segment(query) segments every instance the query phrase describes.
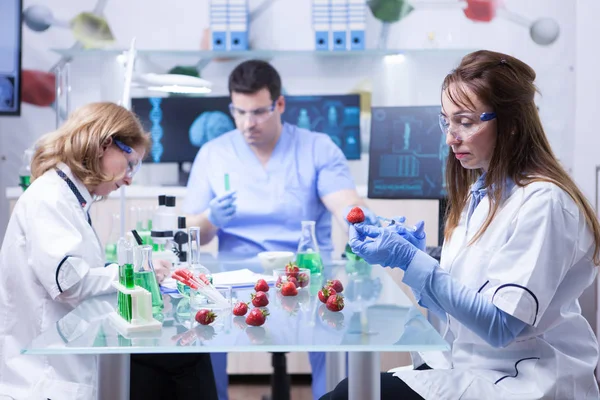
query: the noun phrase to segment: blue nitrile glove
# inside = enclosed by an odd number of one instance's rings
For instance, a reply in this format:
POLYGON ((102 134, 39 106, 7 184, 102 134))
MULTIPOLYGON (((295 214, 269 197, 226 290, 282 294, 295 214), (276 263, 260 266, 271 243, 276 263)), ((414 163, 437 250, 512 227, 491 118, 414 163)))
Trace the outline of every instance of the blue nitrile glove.
MULTIPOLYGON (((362 223, 370 225, 379 226, 380 226, 380 222, 376 214, 374 213, 366 207, 364 206, 358 206, 363 212, 365 216, 365 221, 362 223)), ((344 213, 344 217, 345 219, 351 209, 355 207, 356 206, 349 206, 345 208, 344 213)), ((348 220, 346 222, 349 224, 348 220)))
POLYGON ((395 228, 398 234, 399 234, 416 247, 421 251, 425 251, 426 247, 426 235, 424 229, 424 221, 417 222, 413 228, 408 228, 404 225, 402 223, 406 220, 405 217, 396 217, 392 219, 399 223, 387 226, 390 228, 395 228))
POLYGON ((377 264, 393 268, 398 267, 405 270, 415 256, 418 249, 396 232, 388 228, 382 228, 364 224, 358 224, 350 225, 349 230, 349 243, 354 253, 358 255, 371 264, 377 264))
POLYGON ((213 199, 212 199, 209 204, 208 220, 217 228, 221 228, 234 217, 236 210, 235 199, 236 201, 236 192, 234 191, 213 199))

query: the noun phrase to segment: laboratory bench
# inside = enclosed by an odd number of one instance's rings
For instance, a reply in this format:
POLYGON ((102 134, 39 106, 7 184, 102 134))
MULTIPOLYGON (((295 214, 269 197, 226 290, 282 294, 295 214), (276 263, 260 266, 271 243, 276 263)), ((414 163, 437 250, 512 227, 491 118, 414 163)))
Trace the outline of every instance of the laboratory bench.
MULTIPOLYGON (((366 186, 358 186, 357 191, 372 211, 383 216, 394 216, 403 215, 407 217, 408 222, 415 222, 419 219, 424 219, 428 241, 427 246, 437 246, 438 228, 438 200, 393 200, 371 199, 367 198, 366 186)), ((126 206, 126 225, 132 230, 134 223, 129 211, 133 206, 148 209, 157 207, 157 196, 163 194, 176 197, 176 210, 178 214, 186 192, 186 188, 181 186, 144 186, 135 184, 120 190, 125 190, 126 206)), ((90 212, 93 225, 99 237, 104 244, 108 241, 112 227, 112 220, 110 215, 120 213, 120 192, 113 192, 107 198, 96 203, 91 207, 90 212)), ((228 358, 228 373, 244 375, 263 374, 270 374, 272 370, 272 360, 267 354, 229 353, 228 358)), ((289 374, 310 374, 310 366, 307 355, 303 353, 289 353, 287 359, 287 366, 289 374)), ((399 352, 383 352, 381 356, 381 367, 383 371, 393 367, 410 363, 410 358, 407 353, 399 352)), ((341 255, 347 242, 347 235, 340 225, 334 221, 332 225, 332 238, 334 245, 334 255, 341 255)), ((5 190, 9 203, 9 210, 12 210, 22 191, 20 187, 10 187, 5 190)), ((217 255, 218 239, 216 238, 208 244, 202 247, 203 252, 217 255)), ((387 272, 393 281, 400 284, 402 277, 402 271, 388 269, 387 272)), ((411 290, 406 290, 406 295, 412 299, 411 290)))
MULTIPOLYGON (((376 399, 375 393, 379 391, 380 352, 395 353, 413 351, 447 351, 449 346, 405 293, 406 288, 397 282, 398 277, 390 276, 390 269, 369 265, 365 262, 340 259, 328 262, 321 275, 312 275, 310 284, 293 297, 283 297, 274 286, 269 289, 268 317, 265 324, 259 327, 247 326, 241 317, 236 317, 224 310, 216 311, 219 316, 213 324, 206 326, 198 325, 194 319, 196 310, 185 297, 173 298, 166 294, 164 310, 156 317, 162 321, 162 328, 158 331, 128 335, 120 332, 109 317, 116 307, 117 294, 91 298, 43 332, 21 351, 25 354, 39 355, 74 354, 100 354, 99 398, 124 399, 129 393, 128 380, 117 378, 128 375, 129 355, 135 353, 201 353, 224 352, 231 354, 261 354, 270 360, 270 353, 280 356, 285 353, 288 359, 294 355, 306 356, 306 352, 326 352, 327 387, 330 391, 348 373, 351 400, 370 398, 376 399), (343 282, 345 307, 339 312, 330 311, 318 300, 317 292, 325 280, 335 278, 343 282), (346 353, 348 358, 346 371, 346 353)), ((202 263, 213 273, 247 268, 257 273, 265 273, 256 257, 248 259, 232 259, 222 254, 217 257, 207 257, 202 263)), ((232 288, 232 299, 249 302, 252 288, 232 288)), ((392 364, 383 370, 408 364, 392 364)))

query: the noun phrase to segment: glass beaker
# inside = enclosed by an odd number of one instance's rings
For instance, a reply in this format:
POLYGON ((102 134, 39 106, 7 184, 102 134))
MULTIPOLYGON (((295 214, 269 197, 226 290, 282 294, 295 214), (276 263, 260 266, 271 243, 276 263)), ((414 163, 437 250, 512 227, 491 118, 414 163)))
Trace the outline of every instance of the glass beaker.
MULTIPOLYGON (((212 277, 210 271, 200 263, 200 227, 188 227, 188 238, 187 261, 187 269, 192 272, 197 279, 200 274, 204 274, 208 280, 212 283, 212 277)), ((190 288, 177 280, 177 286, 179 293, 188 298, 190 294, 190 288)))
POLYGON ((147 290, 151 293, 153 314, 161 313, 164 305, 162 296, 155 273, 152 261, 152 246, 148 245, 136 247, 134 262, 134 272, 135 284, 147 290))
POLYGON ((315 221, 301 221, 301 233, 296 256, 296 263, 299 268, 305 268, 311 271, 311 275, 318 275, 322 273, 323 265, 315 233, 315 221))
POLYGON ((105 248, 105 258, 107 263, 117 263, 117 243, 119 239, 120 235, 120 214, 112 214, 112 223, 110 232, 109 237, 106 243, 105 248))
POLYGON ((19 186, 25 191, 29 186, 31 182, 31 163, 34 152, 34 149, 26 149, 24 153, 22 158, 22 162, 21 166, 19 170, 19 182, 20 180, 19 186))
MULTIPOLYGON (((116 244, 115 242, 115 251, 118 255, 119 273, 119 283, 128 289, 133 289, 135 285, 134 278, 134 270, 133 263, 134 259, 133 248, 130 242, 124 238, 120 238, 116 244)), ((130 322, 132 317, 132 302, 131 295, 118 291, 118 314, 127 321, 130 322)))

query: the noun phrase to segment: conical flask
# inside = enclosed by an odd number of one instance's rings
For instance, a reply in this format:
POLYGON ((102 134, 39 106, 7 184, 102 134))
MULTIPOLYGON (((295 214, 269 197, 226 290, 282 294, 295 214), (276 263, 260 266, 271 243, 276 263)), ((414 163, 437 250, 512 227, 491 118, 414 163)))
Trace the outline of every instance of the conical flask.
POLYGON ((34 149, 28 149, 24 152, 22 160, 22 164, 19 170, 19 178, 20 182, 19 187, 20 185, 24 192, 29 186, 31 182, 31 163, 34 152, 34 149))
POLYGON ((152 300, 153 314, 161 312, 164 305, 162 296, 155 273, 152 261, 152 246, 148 245, 138 246, 136 248, 134 263, 135 262, 134 270, 135 284, 149 291, 152 296, 152 300))
POLYGON ((323 265, 315 233, 315 221, 301 221, 301 233, 296 256, 296 263, 299 268, 305 268, 311 271, 311 275, 318 275, 322 273, 323 265))
POLYGON ((210 271, 200 263, 200 227, 188 227, 188 262, 189 268, 194 274, 196 276, 203 273, 212 284, 212 277, 210 271))

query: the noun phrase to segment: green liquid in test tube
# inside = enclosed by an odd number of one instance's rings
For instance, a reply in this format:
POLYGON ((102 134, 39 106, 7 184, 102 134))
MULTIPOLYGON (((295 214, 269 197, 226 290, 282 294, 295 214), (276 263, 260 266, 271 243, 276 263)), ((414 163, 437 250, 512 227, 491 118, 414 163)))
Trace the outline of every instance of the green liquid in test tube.
POLYGON ((227 173, 225 173, 224 178, 224 182, 225 190, 226 192, 230 191, 230 183, 229 174, 227 173))

